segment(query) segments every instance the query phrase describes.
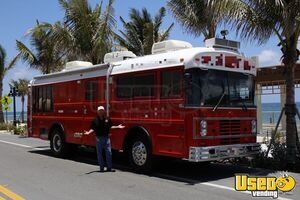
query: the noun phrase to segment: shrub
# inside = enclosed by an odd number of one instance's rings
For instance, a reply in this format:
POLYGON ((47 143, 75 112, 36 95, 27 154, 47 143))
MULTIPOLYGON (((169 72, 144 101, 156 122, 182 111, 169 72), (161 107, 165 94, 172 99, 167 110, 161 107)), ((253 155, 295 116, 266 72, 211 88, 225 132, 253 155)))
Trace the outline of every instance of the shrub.
POLYGON ((18 125, 20 126, 15 126, 14 129, 14 134, 22 136, 26 136, 27 130, 27 126, 25 125, 22 126, 18 125))
POLYGON ((12 123, 0 123, 0 130, 5 130, 10 131, 14 130, 14 127, 12 123))
POLYGON ((247 157, 230 159, 229 162, 236 165, 250 166, 251 167, 262 168, 274 170, 288 170, 296 172, 300 172, 300 157, 298 154, 295 162, 294 169, 288 169, 286 155, 286 144, 278 141, 282 141, 282 137, 281 139, 277 140, 275 140, 274 144, 271 146, 270 153, 271 156, 266 156, 266 152, 265 150, 261 150, 255 157, 251 158, 247 157))
POLYGON ((276 133, 275 134, 275 135, 274 139, 275 143, 284 143, 285 141, 285 136, 283 132, 279 132, 279 131, 275 133, 275 130, 272 130, 272 134, 276 133))
POLYGON ((282 170, 286 168, 286 155, 285 157, 286 151, 286 147, 285 143, 279 143, 277 142, 273 144, 270 150, 271 157, 267 157, 266 155, 266 151, 260 151, 260 153, 255 156, 251 161, 251 166, 254 167, 264 168, 278 170, 282 170))

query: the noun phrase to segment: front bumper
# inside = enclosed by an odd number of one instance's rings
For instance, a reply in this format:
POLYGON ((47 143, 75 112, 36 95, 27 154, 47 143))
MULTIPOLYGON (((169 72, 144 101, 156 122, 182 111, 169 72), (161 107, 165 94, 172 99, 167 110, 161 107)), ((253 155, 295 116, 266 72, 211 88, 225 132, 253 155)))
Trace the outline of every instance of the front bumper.
POLYGON ((250 144, 244 144, 224 145, 218 146, 198 147, 190 147, 189 152, 189 161, 194 162, 213 161, 236 157, 244 157, 254 155, 260 152, 260 144, 258 143, 252 143, 250 144))

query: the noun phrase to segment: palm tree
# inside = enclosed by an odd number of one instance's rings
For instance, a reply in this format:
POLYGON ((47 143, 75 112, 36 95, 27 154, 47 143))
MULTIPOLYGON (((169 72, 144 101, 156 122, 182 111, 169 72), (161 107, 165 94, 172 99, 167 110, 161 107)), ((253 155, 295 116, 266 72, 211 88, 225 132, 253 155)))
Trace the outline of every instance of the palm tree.
POLYGON ((58 0, 65 13, 64 18, 62 22, 59 21, 53 24, 49 23, 41 23, 37 22, 36 26, 28 31, 27 36, 30 36, 32 50, 20 41, 16 42, 20 57, 32 67, 39 70, 44 74, 50 73, 61 70, 65 62, 72 60, 82 60, 89 61, 95 64, 103 62, 104 55, 112 50, 113 30, 115 23, 113 16, 113 0, 109 0, 108 6, 107 6, 105 11, 102 11, 102 4, 97 4, 94 10, 90 7, 87 0, 58 0))
POLYGON ((123 31, 120 30, 120 35, 115 35, 118 42, 121 46, 126 48, 134 53, 139 56, 151 54, 151 50, 153 43, 165 40, 169 37, 170 32, 174 25, 173 23, 164 31, 161 30, 161 26, 166 13, 165 7, 162 7, 157 14, 153 19, 147 9, 143 8, 141 13, 139 10, 132 8, 129 13, 130 22, 126 22, 121 16, 120 18, 125 30, 123 31))
POLYGON ((28 88, 29 80, 25 79, 20 79, 16 81, 14 80, 11 81, 12 86, 14 86, 18 91, 18 96, 22 97, 21 98, 22 105, 21 120, 23 124, 25 120, 24 119, 24 107, 25 97, 28 93, 28 88))
POLYGON ((37 21, 36 26, 28 31, 29 32, 25 35, 30 37, 30 43, 33 48, 32 50, 23 43, 17 40, 16 43, 17 49, 19 53, 17 57, 23 60, 23 61, 28 63, 30 67, 39 70, 44 74, 46 74, 57 71, 61 70, 64 63, 65 52, 58 44, 54 39, 53 35, 50 31, 46 29, 37 21))
MULTIPOLYGON (((4 48, 0 45, 0 99, 2 99, 3 89, 3 80, 7 72, 16 64, 17 60, 17 56, 12 59, 9 63, 6 63, 6 52, 4 48)), ((4 122, 3 110, 2 109, 2 105, 0 102, 0 123, 4 122)))
POLYGON ((185 29, 189 33, 197 37, 201 35, 204 35, 204 40, 215 37, 217 27, 226 21, 226 16, 224 12, 222 12, 223 7, 214 7, 209 4, 210 0, 167 0, 167 6, 172 13, 175 18, 185 29))
POLYGON ((63 22, 58 22, 53 25, 48 23, 41 24, 43 27, 48 29, 54 36, 56 42, 58 40, 63 49, 66 49, 66 54, 67 60, 84 60, 89 61, 95 64, 102 63, 105 54, 111 51, 113 44, 113 29, 115 26, 115 20, 113 16, 114 12, 113 5, 114 0, 109 0, 106 10, 102 11, 102 4, 97 4, 94 9, 91 8, 87 0, 59 0, 60 5, 64 9, 65 13, 63 22))
POLYGON ((296 114, 295 96, 294 75, 297 59, 298 61, 300 53, 297 47, 297 42, 300 35, 300 0, 230 0, 225 0, 223 4, 234 2, 235 10, 231 5, 228 10, 232 15, 232 24, 236 27, 242 38, 248 39, 248 38, 257 40, 260 44, 266 42, 270 37, 274 35, 278 38, 282 53, 282 61, 285 67, 286 91, 286 102, 285 106, 286 122, 286 139, 287 149, 286 153, 287 157, 288 167, 293 167, 297 156, 297 150, 300 155, 300 149, 297 149, 297 143, 299 142, 297 138, 297 132, 295 116, 296 114))

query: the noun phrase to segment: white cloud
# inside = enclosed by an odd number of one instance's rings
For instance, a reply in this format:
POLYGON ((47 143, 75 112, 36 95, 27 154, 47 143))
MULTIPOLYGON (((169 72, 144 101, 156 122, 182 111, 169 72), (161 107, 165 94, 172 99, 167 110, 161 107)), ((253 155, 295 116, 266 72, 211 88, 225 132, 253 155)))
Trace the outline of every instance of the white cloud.
POLYGON ((35 76, 40 73, 39 71, 32 69, 30 69, 26 66, 21 66, 23 67, 16 66, 7 73, 3 81, 4 90, 4 94, 9 92, 9 84, 11 81, 12 80, 17 80, 21 78, 27 79, 30 80, 35 76))
POLYGON ((31 80, 33 77, 34 76, 37 74, 36 70, 29 69, 26 67, 22 68, 15 68, 15 69, 11 71, 11 78, 12 80, 25 79, 31 80))
POLYGON ((261 67, 273 65, 280 64, 280 59, 281 57, 280 53, 277 52, 272 50, 263 50, 263 52, 262 50, 258 56, 259 58, 259 66, 261 67))

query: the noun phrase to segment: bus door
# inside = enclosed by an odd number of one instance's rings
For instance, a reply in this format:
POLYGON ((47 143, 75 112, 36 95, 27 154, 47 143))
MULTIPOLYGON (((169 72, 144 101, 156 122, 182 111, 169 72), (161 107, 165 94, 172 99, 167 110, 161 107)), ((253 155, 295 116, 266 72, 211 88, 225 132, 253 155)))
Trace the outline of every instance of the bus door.
POLYGON ((157 135, 157 142, 158 152, 160 153, 177 157, 182 157, 185 153, 186 143, 184 118, 185 114, 183 106, 183 71, 182 67, 177 67, 177 68, 165 70, 160 73, 160 105, 158 109, 160 118, 159 125, 159 131, 157 135))

